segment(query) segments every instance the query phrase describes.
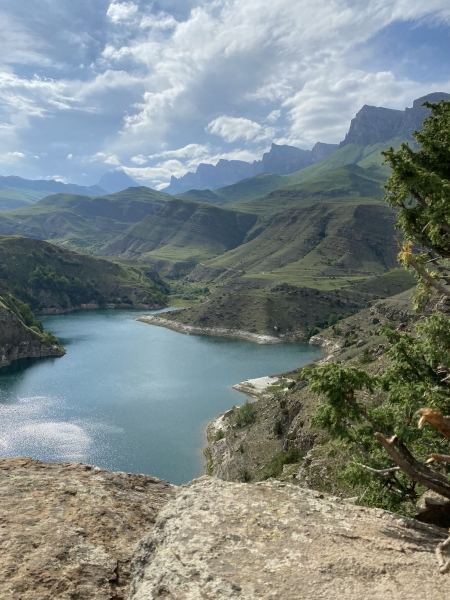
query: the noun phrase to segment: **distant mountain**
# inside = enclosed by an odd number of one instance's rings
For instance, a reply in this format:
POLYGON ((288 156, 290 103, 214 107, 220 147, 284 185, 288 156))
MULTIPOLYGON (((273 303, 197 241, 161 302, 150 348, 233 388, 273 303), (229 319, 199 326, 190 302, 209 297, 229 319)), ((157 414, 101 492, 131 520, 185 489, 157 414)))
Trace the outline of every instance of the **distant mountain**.
POLYGON ((96 185, 87 187, 74 184, 67 184, 53 180, 29 180, 16 176, 0 176, 0 210, 5 210, 27 206, 49 195, 59 193, 71 193, 90 196, 100 196, 105 194, 105 190, 96 185))
POLYGON ((137 183, 126 174, 123 170, 119 169, 115 169, 114 171, 109 171, 103 175, 101 177, 98 185, 109 193, 114 193, 122 191, 127 189, 130 187, 140 187, 140 184, 137 183))
POLYGON ((59 194, 48 196, 36 203, 17 210, 7 211, 0 211, 0 235, 17 235, 44 240, 53 240, 67 248, 78 249, 83 252, 94 252, 101 246, 116 237, 130 226, 140 221, 160 205, 165 203, 170 197, 163 193, 144 187, 138 187, 102 197, 93 197, 71 194, 59 194))
POLYGON ((328 156, 338 149, 338 144, 325 144, 319 142, 310 150, 304 150, 293 146, 272 144, 270 151, 264 154, 261 160, 251 163, 243 161, 221 159, 216 165, 201 163, 197 168, 196 172, 189 172, 179 178, 172 176, 170 185, 164 189, 164 193, 179 194, 193 189, 198 190, 214 190, 234 184, 244 179, 265 173, 269 173, 277 175, 286 175, 300 170, 319 161, 328 156))
POLYGON ((415 100, 412 108, 407 108, 403 111, 364 105, 351 122, 350 128, 339 148, 352 143, 362 146, 367 146, 388 141, 396 137, 410 138, 414 132, 421 129, 423 121, 429 114, 429 109, 421 105, 426 101, 437 102, 443 100, 450 101, 450 94, 442 92, 435 92, 415 100))

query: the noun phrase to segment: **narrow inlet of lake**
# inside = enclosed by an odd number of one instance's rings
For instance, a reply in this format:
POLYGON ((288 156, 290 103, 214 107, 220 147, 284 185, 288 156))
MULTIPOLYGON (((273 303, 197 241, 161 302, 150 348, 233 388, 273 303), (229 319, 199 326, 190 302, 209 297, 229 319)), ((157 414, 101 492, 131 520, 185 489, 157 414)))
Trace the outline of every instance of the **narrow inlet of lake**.
POLYGON ((205 427, 210 420, 235 405, 241 405, 246 398, 230 386, 246 379, 274 374, 304 365, 320 356, 320 348, 300 344, 272 345, 263 346, 243 341, 202 336, 188 336, 135 321, 137 317, 150 311, 91 311, 42 318, 45 328, 59 338, 67 350, 65 357, 22 361, 0 373, 0 456, 24 455, 46 461, 71 461, 88 463, 112 470, 149 474, 177 484, 184 483, 203 474, 204 464, 202 449, 205 444, 205 427))

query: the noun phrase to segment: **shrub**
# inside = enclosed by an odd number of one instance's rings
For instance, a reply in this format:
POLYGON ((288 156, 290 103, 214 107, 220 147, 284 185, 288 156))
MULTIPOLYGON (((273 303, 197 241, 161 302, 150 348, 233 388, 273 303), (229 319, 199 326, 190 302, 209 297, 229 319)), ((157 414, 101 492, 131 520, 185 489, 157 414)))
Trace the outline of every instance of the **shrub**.
POLYGON ((280 419, 275 422, 275 424, 273 429, 274 435, 279 436, 281 436, 283 432, 283 427, 280 419))
POLYGON ((225 438, 225 433, 221 429, 217 431, 215 436, 214 441, 218 441, 225 438))
POLYGON ((262 479, 275 478, 280 475, 283 471, 284 465, 289 464, 294 464, 299 462, 305 454, 298 448, 293 446, 289 451, 285 452, 281 452, 276 455, 269 464, 265 473, 262 479))
POLYGON ((235 422, 238 426, 242 427, 248 425, 256 421, 257 411, 255 405, 246 400, 245 404, 239 408, 235 412, 235 422))

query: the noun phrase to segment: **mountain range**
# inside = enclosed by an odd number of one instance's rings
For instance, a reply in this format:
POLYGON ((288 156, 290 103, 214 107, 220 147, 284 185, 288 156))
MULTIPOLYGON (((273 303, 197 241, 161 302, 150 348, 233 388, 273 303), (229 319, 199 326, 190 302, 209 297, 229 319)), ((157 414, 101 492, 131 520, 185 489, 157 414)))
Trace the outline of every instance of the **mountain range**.
POLYGON ((293 146, 272 144, 269 152, 264 153, 262 159, 251 163, 243 161, 222 159, 215 165, 202 163, 197 167, 196 172, 189 172, 179 178, 172 175, 170 185, 164 189, 164 193, 177 194, 193 189, 198 190, 215 190, 236 183, 243 179, 266 173, 285 175, 298 171, 323 159, 338 149, 338 145, 318 142, 311 150, 304 150, 293 146))
POLYGON ((6 210, 18 208, 26 206, 44 198, 47 196, 59 193, 69 193, 94 197, 125 190, 130 187, 139 187, 139 184, 130 178, 125 172, 120 169, 116 169, 113 171, 109 171, 102 176, 98 184, 90 186, 83 186, 71 183, 67 184, 60 181, 52 180, 30 180, 15 176, 0 176, 0 210, 6 210))
POLYGON ((253 162, 221 160, 215 165, 202 163, 198 166, 196 172, 189 172, 179 178, 172 176, 170 185, 163 190, 170 194, 177 194, 192 190, 214 190, 234 184, 243 179, 253 177, 262 173, 286 175, 296 172, 323 160, 340 148, 349 144, 368 146, 387 141, 397 137, 411 139, 412 133, 419 129, 428 112, 422 105, 425 101, 434 102, 450 99, 450 95, 442 92, 436 92, 415 100, 412 107, 403 111, 368 105, 364 105, 351 122, 349 131, 340 144, 328 144, 319 142, 309 151, 290 146, 272 144, 270 151, 264 154, 262 160, 253 162))

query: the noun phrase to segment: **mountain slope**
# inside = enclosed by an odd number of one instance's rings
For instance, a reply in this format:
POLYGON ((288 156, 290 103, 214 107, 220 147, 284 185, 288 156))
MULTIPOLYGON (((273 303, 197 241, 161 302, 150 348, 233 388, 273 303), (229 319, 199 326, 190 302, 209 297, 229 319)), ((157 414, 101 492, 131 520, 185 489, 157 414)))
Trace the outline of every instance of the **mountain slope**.
POLYGON ((28 307, 15 298, 4 281, 0 280, 0 369, 9 365, 13 361, 26 358, 38 358, 52 356, 61 356, 65 354, 64 350, 58 343, 57 339, 52 336, 43 332, 42 325, 34 319, 28 307))
POLYGON ((31 204, 49 195, 59 193, 69 193, 86 195, 91 196, 98 196, 105 193, 105 189, 98 186, 91 186, 87 187, 74 184, 67 184, 53 180, 29 180, 15 176, 0 176, 0 210, 5 210, 17 208, 31 204))
POLYGON ((148 268, 139 269, 117 264, 107 260, 92 257, 66 250, 42 241, 15 236, 13 237, 0 237, 0 275, 17 298, 28 303, 34 312, 47 314, 65 312, 79 308, 105 306, 158 308, 166 305, 166 288, 156 272, 148 268))
POLYGON ((114 194, 95 198, 71 194, 59 194, 43 199, 31 206, 13 211, 0 211, 0 235, 21 235, 37 239, 51 240, 72 248, 95 253, 97 249, 123 231, 132 224, 138 222, 164 202, 169 196, 148 188, 133 188, 114 194))
MULTIPOLYGON (((278 179, 275 175, 261 175, 249 178, 232 185, 215 190, 214 195, 209 198, 209 202, 223 205, 247 202, 279 189, 298 184, 320 177, 342 166, 353 164, 382 173, 385 180, 390 174, 387 166, 382 167, 383 160, 379 152, 390 147, 398 148, 402 142, 415 143, 412 138, 412 133, 420 129, 423 121, 429 113, 429 109, 422 107, 424 101, 436 102, 442 99, 450 99, 450 95, 443 92, 436 92, 415 100, 412 108, 406 108, 403 112, 379 107, 364 106, 352 121, 348 133, 338 149, 327 155, 327 151, 320 153, 317 148, 317 157, 319 161, 287 175, 282 174, 278 179)), ((202 198, 196 196, 196 190, 191 190, 189 198, 193 200, 202 198)))
POLYGON ((179 276, 181 271, 190 270, 198 262, 209 259, 240 245, 248 232, 256 222, 256 216, 201 203, 195 203, 176 198, 160 206, 140 222, 102 248, 102 254, 137 259, 144 262, 154 264, 162 273, 179 276))
POLYGON ((130 187, 139 187, 141 186, 132 179, 121 169, 116 169, 113 171, 109 171, 102 176, 99 181, 98 186, 105 190, 109 193, 114 193, 126 190, 130 187))

